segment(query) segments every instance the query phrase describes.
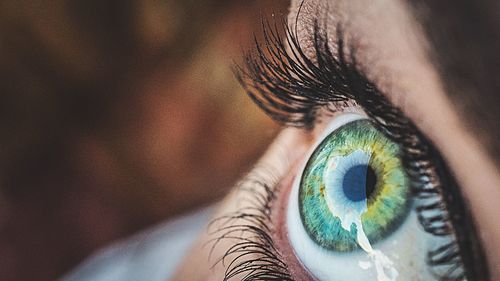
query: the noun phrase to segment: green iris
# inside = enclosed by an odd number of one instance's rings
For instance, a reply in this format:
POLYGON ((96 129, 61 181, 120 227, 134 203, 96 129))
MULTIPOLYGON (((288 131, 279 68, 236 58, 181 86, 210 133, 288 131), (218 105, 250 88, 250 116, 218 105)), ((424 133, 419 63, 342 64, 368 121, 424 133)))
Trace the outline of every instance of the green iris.
POLYGON ((348 123, 334 131, 319 145, 310 158, 302 176, 299 192, 299 206, 302 222, 309 236, 319 245, 327 249, 342 252, 354 251, 359 248, 356 238, 359 230, 355 223, 345 226, 347 217, 358 214, 365 235, 372 244, 385 238, 401 224, 409 213, 411 202, 409 180, 401 163, 399 146, 387 138, 366 118, 348 123))

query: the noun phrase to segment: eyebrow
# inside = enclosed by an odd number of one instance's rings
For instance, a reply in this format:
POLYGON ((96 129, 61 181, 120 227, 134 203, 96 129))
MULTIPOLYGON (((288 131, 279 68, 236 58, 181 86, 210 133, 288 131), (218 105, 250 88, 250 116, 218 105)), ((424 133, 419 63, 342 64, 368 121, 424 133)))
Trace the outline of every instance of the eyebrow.
POLYGON ((500 111, 498 107, 500 103, 500 59, 500 27, 498 23, 500 19, 499 4, 494 1, 447 0, 441 1, 423 0, 421 1, 407 1, 414 15, 421 25, 428 38, 431 48, 429 54, 443 81, 446 92, 454 104, 465 116, 464 121, 470 130, 479 136, 480 140, 489 152, 499 168, 500 166, 500 111))

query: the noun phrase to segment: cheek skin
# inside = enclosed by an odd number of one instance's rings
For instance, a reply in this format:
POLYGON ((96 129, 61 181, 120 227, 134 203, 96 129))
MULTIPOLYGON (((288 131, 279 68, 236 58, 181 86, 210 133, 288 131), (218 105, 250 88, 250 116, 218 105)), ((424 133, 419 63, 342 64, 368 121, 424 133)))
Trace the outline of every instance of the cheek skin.
POLYGON ((277 187, 276 198, 278 198, 272 205, 272 217, 273 223, 276 227, 273 236, 277 249, 281 253, 283 260, 288 266, 290 272, 294 279, 298 281, 312 281, 314 280, 298 259, 289 242, 287 222, 286 218, 290 193, 295 179, 299 174, 297 173, 299 165, 295 164, 290 171, 293 171, 281 181, 277 187))

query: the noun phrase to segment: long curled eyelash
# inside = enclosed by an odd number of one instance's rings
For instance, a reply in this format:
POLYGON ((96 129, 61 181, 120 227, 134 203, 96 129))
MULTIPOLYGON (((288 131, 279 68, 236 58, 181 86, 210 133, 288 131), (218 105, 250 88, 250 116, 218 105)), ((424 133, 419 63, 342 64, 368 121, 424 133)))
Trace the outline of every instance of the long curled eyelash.
MULTIPOLYGON (((366 79, 355 60, 355 49, 351 47, 347 57, 341 27, 337 27, 337 39, 336 54, 331 51, 327 32, 315 21, 313 28, 313 59, 306 55, 294 31, 284 22, 283 27, 285 38, 279 37, 279 25, 272 26, 266 21, 264 25, 264 46, 256 42, 255 52, 246 54, 244 66, 237 69, 237 77, 251 98, 271 117, 282 124, 304 128, 313 128, 321 109, 340 110, 348 104, 354 102, 361 107, 385 135, 401 145, 403 163, 413 184, 412 188, 414 195, 421 203, 416 208, 419 220, 425 231, 433 235, 452 238, 452 242, 441 245, 429 250, 427 263, 433 268, 441 280, 488 280, 488 273, 484 256, 470 214, 461 196, 456 182, 439 153, 402 111, 391 104, 372 82, 366 79)), ((223 218, 226 222, 218 239, 236 238, 232 235, 239 232, 241 239, 230 248, 219 262, 233 258, 227 268, 225 281, 239 274, 244 274, 243 280, 292 280, 285 264, 281 261, 280 254, 273 244, 269 204, 274 199, 273 190, 264 182, 258 182, 268 196, 258 198, 251 212, 243 210, 223 218), (237 218, 248 224, 230 225, 237 218)))
POLYGON ((243 281, 261 280, 272 281, 293 281, 287 267, 275 246, 272 238, 271 211, 271 203, 275 198, 274 183, 278 180, 272 180, 272 173, 265 168, 261 167, 256 169, 244 178, 237 187, 242 192, 251 193, 246 199, 248 204, 236 211, 218 218, 211 222, 209 229, 216 225, 215 231, 209 233, 218 237, 208 242, 211 246, 210 256, 221 241, 230 240, 234 243, 214 264, 222 263, 226 268, 224 281, 236 278, 243 281), (232 260, 226 265, 227 260, 232 260))

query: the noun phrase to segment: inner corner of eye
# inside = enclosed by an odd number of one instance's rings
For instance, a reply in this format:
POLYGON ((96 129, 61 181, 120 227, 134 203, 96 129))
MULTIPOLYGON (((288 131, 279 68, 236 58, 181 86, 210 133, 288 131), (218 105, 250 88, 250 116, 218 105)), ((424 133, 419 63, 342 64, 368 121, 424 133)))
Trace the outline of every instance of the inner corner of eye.
POLYGON ((296 177, 289 192, 286 210, 286 230, 289 244, 300 263, 318 280, 397 280, 398 276, 410 276, 419 280, 436 280, 436 275, 427 265, 426 260, 429 247, 443 241, 423 231, 413 207, 411 184, 401 157, 400 146, 386 137, 369 119, 362 115, 350 113, 338 116, 329 125, 323 136, 313 148, 307 160, 296 177))

